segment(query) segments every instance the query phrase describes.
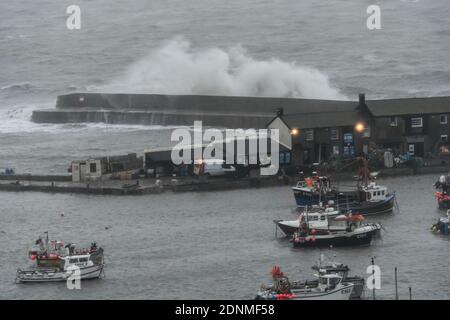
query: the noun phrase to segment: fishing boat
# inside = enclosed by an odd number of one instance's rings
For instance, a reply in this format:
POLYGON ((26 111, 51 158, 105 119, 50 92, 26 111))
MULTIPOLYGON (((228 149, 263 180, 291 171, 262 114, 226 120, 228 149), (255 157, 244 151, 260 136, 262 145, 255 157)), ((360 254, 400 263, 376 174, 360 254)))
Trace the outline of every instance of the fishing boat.
POLYGON ((273 284, 268 286, 262 285, 255 299, 260 300, 349 300, 355 284, 343 281, 343 277, 336 273, 319 273, 314 276, 318 278, 313 284, 307 281, 301 282, 290 282, 287 276, 285 276, 278 266, 274 266, 271 271, 273 284))
POLYGON ((98 278, 103 275, 104 261, 103 248, 97 247, 96 243, 92 243, 90 247, 86 248, 77 248, 75 244, 70 243, 64 246, 64 242, 55 240, 49 241, 47 232, 46 237, 40 236, 35 244, 36 247, 29 251, 29 259, 34 263, 30 267, 17 269, 16 282, 28 283, 37 282, 49 282, 66 281, 79 270, 79 274, 80 280, 98 278))
POLYGON ((395 193, 390 193, 386 186, 377 185, 375 181, 378 174, 369 172, 366 158, 358 158, 362 166, 359 171, 358 181, 355 187, 350 189, 345 190, 341 188, 339 189, 333 186, 329 177, 325 176, 321 176, 317 174, 298 182, 296 186, 292 188, 297 205, 302 208, 325 203, 331 200, 336 203, 336 208, 344 212, 349 211, 358 212, 364 215, 370 215, 389 212, 392 212, 395 202, 395 193))
POLYGON ((292 241, 294 247, 334 246, 346 246, 369 245, 374 237, 379 234, 382 226, 378 223, 369 223, 363 224, 364 217, 359 214, 354 214, 340 215, 333 218, 323 213, 315 213, 313 220, 309 214, 301 215, 299 229, 293 235, 292 241))
POLYGON ((445 217, 441 217, 437 222, 437 223, 432 225, 431 230, 432 232, 439 233, 445 235, 450 235, 450 210, 447 210, 447 216, 445 217))

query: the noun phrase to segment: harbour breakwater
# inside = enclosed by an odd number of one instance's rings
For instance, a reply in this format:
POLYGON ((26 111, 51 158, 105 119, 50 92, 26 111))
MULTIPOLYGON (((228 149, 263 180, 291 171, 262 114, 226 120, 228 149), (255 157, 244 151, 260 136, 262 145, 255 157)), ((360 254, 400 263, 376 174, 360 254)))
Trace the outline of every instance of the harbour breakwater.
POLYGON ((185 125, 192 126, 195 119, 202 121, 204 125, 208 126, 232 128, 265 128, 269 121, 275 117, 277 111, 281 108, 287 113, 295 113, 303 109, 309 109, 313 110, 318 106, 327 105, 332 108, 350 104, 356 106, 358 102, 344 101, 283 98, 191 95, 132 94, 86 93, 74 93, 57 96, 56 108, 52 109, 34 110, 32 116, 32 121, 39 123, 55 123, 100 122, 111 124, 167 125, 185 125))

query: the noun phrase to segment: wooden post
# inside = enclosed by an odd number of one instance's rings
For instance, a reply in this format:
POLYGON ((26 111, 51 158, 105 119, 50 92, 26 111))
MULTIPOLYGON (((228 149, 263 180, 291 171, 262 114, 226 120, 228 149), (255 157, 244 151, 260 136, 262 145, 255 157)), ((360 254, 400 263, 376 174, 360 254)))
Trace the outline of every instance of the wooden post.
POLYGON ((397 301, 399 297, 398 296, 398 289, 397 274, 397 267, 395 267, 395 298, 397 301))

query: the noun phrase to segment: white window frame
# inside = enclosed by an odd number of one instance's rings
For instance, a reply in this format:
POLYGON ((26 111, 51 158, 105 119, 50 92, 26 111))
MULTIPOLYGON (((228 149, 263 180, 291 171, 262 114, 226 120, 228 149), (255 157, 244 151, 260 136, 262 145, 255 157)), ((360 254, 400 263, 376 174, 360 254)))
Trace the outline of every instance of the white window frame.
POLYGON ((337 128, 331 128, 330 131, 330 140, 337 141, 335 140, 339 140, 339 129, 337 128))
POLYGON ((423 126, 423 118, 421 117, 415 117, 410 119, 411 121, 411 128, 422 128, 423 126), (413 124, 413 123, 416 119, 416 121, 420 120, 420 124, 416 123, 418 124, 413 124))
POLYGON ((306 129, 305 132, 305 140, 308 141, 313 141, 314 139, 314 130, 312 129, 306 129))
POLYGON ((440 124, 447 124, 448 122, 448 118, 446 114, 441 114, 440 117, 440 124), (445 120, 443 121, 442 122, 442 118, 443 116, 445 120))
POLYGON ((448 135, 440 135, 440 141, 442 142, 446 142, 447 144, 448 140, 448 135))
POLYGON ((412 156, 414 156, 415 152, 415 145, 413 144, 409 144, 408 147, 408 153, 412 156))

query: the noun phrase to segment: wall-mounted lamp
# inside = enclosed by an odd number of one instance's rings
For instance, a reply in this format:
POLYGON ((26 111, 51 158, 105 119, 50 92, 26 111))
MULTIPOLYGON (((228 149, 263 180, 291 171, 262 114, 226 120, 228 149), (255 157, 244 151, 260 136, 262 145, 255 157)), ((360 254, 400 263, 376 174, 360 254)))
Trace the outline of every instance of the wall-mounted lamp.
POLYGON ((365 127, 363 123, 361 122, 359 122, 355 124, 355 130, 360 133, 362 133, 365 129, 365 127))
POLYGON ((299 129, 295 128, 291 130, 291 135, 296 136, 299 134, 299 129))

